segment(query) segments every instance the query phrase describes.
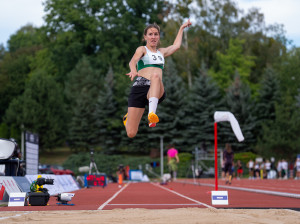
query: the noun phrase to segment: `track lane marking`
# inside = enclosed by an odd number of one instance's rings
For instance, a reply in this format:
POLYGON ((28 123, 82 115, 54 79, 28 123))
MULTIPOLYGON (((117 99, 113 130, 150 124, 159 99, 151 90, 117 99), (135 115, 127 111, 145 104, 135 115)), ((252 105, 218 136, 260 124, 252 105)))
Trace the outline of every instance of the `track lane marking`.
POLYGON ((188 206, 201 205, 197 203, 198 204, 194 203, 196 204, 108 204, 108 206, 140 206, 138 205, 147 206, 168 206, 172 205, 177 206, 188 206))
MULTIPOLYGON (((19 217, 25 215, 32 213, 33 212, 23 212, 25 213, 17 214, 12 216, 8 216, 0 217, 0 220, 8 219, 13 218, 19 217)), ((10 212, 9 210, 8 212, 10 212)), ((12 212, 14 212, 13 210, 12 212)))
POLYGON ((162 186, 161 186, 157 184, 151 183, 153 185, 157 187, 161 188, 177 195, 184 198, 194 202, 198 204, 198 205, 202 205, 209 208, 214 208, 215 210, 215 208, 211 206, 201 202, 188 197, 177 192, 173 190, 171 190, 162 186))
POLYGON ((98 210, 102 210, 108 203, 118 196, 118 194, 119 194, 128 187, 130 183, 129 183, 123 187, 118 191, 110 198, 99 207, 98 210))
MULTIPOLYGON (((299 199, 300 198, 300 194, 283 192, 277 191, 273 191, 257 189, 250 188, 238 187, 222 185, 218 185, 220 189, 221 188, 236 190, 245 191, 255 193, 260 193, 270 195, 281 196, 286 197, 295 198, 299 199)), ((208 186, 213 187, 216 185, 212 184, 204 183, 200 183, 196 184, 191 182, 179 181, 177 179, 176 183, 190 184, 200 186, 208 186)))

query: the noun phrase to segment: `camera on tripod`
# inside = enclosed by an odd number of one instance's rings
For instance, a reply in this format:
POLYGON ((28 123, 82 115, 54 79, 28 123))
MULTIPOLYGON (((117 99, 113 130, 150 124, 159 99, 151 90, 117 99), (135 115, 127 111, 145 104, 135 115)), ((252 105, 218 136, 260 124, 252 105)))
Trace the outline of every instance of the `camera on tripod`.
MULTIPOLYGON (((54 183, 54 179, 48 179, 42 178, 38 178, 36 181, 36 185, 40 186, 45 185, 53 185, 54 183)), ((41 189, 45 189, 47 188, 43 188, 41 189)))
POLYGON ((94 153, 95 151, 92 147, 90 150, 90 161, 89 174, 92 174, 92 168, 94 167, 96 171, 97 175, 99 172, 96 165, 96 164, 94 160, 94 153))
POLYGON ((46 206, 50 198, 50 195, 47 188, 43 188, 43 185, 53 185, 54 183, 54 179, 48 179, 40 177, 38 177, 37 180, 33 181, 30 187, 30 191, 32 191, 28 193, 29 199, 29 204, 33 206, 46 206))

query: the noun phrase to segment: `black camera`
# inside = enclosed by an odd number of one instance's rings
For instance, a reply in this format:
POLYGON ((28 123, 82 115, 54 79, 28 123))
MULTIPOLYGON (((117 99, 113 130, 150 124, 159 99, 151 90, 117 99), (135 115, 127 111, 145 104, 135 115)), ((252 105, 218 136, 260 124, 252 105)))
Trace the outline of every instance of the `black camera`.
POLYGON ((30 191, 32 191, 28 193, 29 199, 29 204, 33 206, 46 206, 50 198, 50 193, 49 195, 48 190, 49 189, 41 187, 44 185, 53 185, 54 183, 54 179, 38 178, 37 180, 33 181, 30 187, 30 191))
POLYGON ((45 185, 53 185, 54 183, 54 179, 48 179, 42 178, 38 178, 36 181, 36 185, 40 186, 45 185))

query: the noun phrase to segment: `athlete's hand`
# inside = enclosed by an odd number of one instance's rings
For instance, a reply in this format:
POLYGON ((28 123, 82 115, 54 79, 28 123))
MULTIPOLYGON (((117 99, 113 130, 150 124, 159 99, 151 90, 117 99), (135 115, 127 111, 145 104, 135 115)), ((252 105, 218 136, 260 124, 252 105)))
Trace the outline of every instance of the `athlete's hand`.
POLYGON ((139 75, 138 74, 137 72, 131 72, 125 75, 128 75, 131 80, 132 82, 134 78, 134 77, 139 75))
POLYGON ((192 22, 191 24, 190 19, 188 19, 188 21, 183 24, 182 23, 182 27, 183 29, 192 25, 192 22))

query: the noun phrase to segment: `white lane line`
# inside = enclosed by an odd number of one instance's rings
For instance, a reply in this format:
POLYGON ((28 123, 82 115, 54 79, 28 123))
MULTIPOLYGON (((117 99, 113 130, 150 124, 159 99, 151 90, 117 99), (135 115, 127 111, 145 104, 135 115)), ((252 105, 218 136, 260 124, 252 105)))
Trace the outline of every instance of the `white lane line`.
MULTIPOLYGON (((295 198, 300 199, 300 194, 291 193, 275 191, 270 191, 266 190, 254 189, 241 187, 227 186, 223 185, 219 185, 218 184, 219 188, 224 188, 228 189, 244 191, 256 193, 268 194, 269 195, 281 196, 295 198)), ((203 186, 208 186, 212 187, 216 186, 214 184, 200 183, 196 184, 191 182, 177 181, 175 182, 179 183, 190 184, 194 185, 203 186)), ((258 185, 257 187, 259 187, 258 185)))
POLYGON ((173 190, 171 190, 162 186, 159 186, 161 185, 150 183, 153 185, 161 188, 168 191, 173 193, 179 196, 194 202, 200 205, 202 205, 209 208, 215 208, 211 206, 201 202, 188 197, 177 192, 173 190))
POLYGON ((6 219, 19 217, 25 215, 32 213, 30 212, 25 212, 27 213, 17 214, 12 216, 0 217, 0 220, 2 220, 6 219))
POLYGON ((190 206, 201 205, 197 203, 197 204, 195 203, 193 204, 109 204, 109 206, 190 206))
POLYGON ((129 183, 123 187, 117 192, 109 199, 98 208, 98 210, 102 210, 107 204, 115 198, 117 197, 117 195, 121 193, 124 189, 128 187, 130 183, 129 183))

